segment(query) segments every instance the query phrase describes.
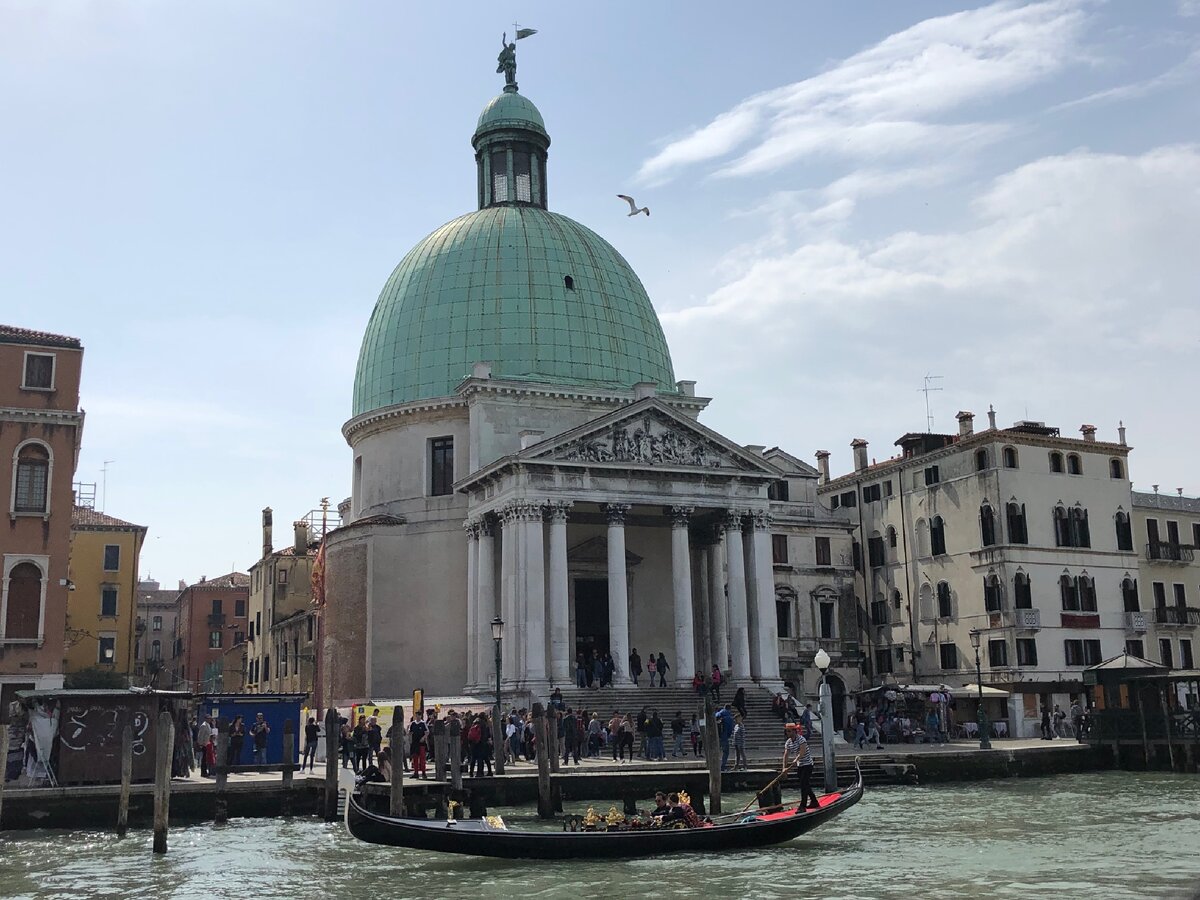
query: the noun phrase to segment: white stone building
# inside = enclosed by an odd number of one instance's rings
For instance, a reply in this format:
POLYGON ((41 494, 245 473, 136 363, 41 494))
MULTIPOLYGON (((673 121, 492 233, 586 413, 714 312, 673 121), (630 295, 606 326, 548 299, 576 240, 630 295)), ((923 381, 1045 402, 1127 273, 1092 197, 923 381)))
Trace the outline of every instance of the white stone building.
POLYGON ((879 463, 870 463, 866 441, 854 440, 855 471, 820 485, 820 496, 854 517, 857 584, 870 675, 874 682, 945 683, 955 688, 976 681, 970 631, 980 629, 983 684, 1010 691, 1006 722, 1010 735, 1037 735, 1042 705, 1067 705, 1082 689, 1082 668, 1121 653, 1137 622, 1125 614, 1128 593, 1135 590, 1139 567, 1131 531, 1132 502, 1124 428, 1115 443, 1097 441, 1095 427, 1083 425, 1081 438, 1068 438, 1041 423, 1024 422, 998 429, 992 412, 988 429, 974 431, 972 414, 963 412, 958 434, 911 433, 896 441, 900 455, 879 463))
POLYGON ((1200 560, 1196 557, 1200 543, 1200 499, 1155 493, 1133 492, 1133 514, 1134 532, 1139 561, 1139 591, 1130 596, 1128 609, 1143 611, 1129 617, 1137 619, 1138 629, 1126 642, 1127 652, 1180 669, 1196 669, 1196 639, 1200 624, 1200 560))

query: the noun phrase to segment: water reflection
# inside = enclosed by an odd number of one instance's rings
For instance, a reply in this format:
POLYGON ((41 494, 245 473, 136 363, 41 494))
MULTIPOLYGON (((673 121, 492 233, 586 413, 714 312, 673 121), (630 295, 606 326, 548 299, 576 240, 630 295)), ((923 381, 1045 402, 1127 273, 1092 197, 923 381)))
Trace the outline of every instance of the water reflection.
MULTIPOLYGON (((132 832, 124 841, 101 832, 7 832, 0 840, 0 896, 40 898, 371 898, 510 897, 533 898, 717 897, 926 898, 1090 898, 1102 888, 1104 898, 1186 897, 1200 886, 1200 778, 1160 774, 1108 773, 930 788, 891 788, 871 791, 857 807, 807 837, 780 847, 721 855, 688 855, 617 862, 525 862, 454 857, 362 845, 341 828, 310 820, 235 820, 226 825, 173 828, 168 857, 152 859, 149 831, 132 832)), ((523 827, 534 822, 528 809, 501 809, 507 821, 523 827)))

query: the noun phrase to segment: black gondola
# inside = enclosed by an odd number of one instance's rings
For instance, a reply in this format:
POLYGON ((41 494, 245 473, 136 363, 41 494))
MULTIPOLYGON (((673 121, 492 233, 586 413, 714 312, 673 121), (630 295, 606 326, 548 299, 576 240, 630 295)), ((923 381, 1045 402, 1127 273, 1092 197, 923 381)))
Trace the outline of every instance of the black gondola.
POLYGON ((353 794, 348 800, 346 817, 349 831, 364 842, 416 849, 490 857, 538 859, 613 858, 643 857, 670 853, 754 848, 785 842, 818 827, 857 803, 863 792, 861 771, 855 784, 845 790, 820 797, 820 809, 803 810, 794 805, 775 811, 751 811, 732 817, 718 817, 718 822, 693 828, 646 828, 605 831, 522 831, 493 826, 485 820, 437 821, 392 817, 371 812, 360 805, 353 794))

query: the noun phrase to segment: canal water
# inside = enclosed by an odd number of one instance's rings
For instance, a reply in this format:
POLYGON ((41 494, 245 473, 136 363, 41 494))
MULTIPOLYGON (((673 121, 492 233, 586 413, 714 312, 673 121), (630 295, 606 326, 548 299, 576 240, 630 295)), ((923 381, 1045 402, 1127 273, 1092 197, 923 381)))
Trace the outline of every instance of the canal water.
MULTIPOLYGON (((199 825, 172 829, 169 855, 153 860, 148 832, 136 831, 124 840, 96 831, 5 832, 0 837, 0 898, 368 898, 372 900, 500 897, 539 898, 789 897, 812 898, 956 898, 1189 898, 1200 896, 1200 777, 1148 773, 1104 773, 948 786, 873 789, 855 808, 810 835, 781 847, 719 855, 699 854, 616 862, 538 862, 474 859, 383 848, 357 843, 342 827, 311 820, 235 820, 224 826, 199 825)), ((536 825, 528 809, 501 810, 510 825, 536 825)))

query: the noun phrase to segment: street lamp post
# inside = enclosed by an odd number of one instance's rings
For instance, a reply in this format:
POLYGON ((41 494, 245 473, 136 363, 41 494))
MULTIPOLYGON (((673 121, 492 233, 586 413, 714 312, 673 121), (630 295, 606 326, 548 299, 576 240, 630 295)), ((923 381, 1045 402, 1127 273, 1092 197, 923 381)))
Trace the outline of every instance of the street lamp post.
POLYGON ((814 663, 821 673, 821 681, 819 691, 819 704, 822 727, 822 747, 824 782, 824 790, 828 795, 837 791, 837 777, 834 753, 834 730, 831 691, 827 681, 827 670, 831 662, 828 654, 823 648, 818 650, 814 658, 814 663))
POLYGON ((495 650, 496 695, 493 722, 494 744, 494 766, 496 775, 503 775, 505 754, 504 749, 504 729, 501 722, 502 712, 501 684, 502 646, 504 623, 501 617, 497 616, 491 622, 492 634, 495 650))
POLYGON ((990 739, 988 735, 989 727, 984 705, 980 655, 981 633, 979 629, 971 629, 970 634, 970 641, 974 650, 977 674, 978 702, 978 712, 977 716, 980 740, 980 749, 991 749, 990 739))

